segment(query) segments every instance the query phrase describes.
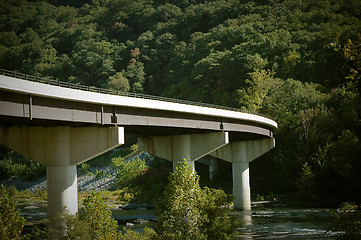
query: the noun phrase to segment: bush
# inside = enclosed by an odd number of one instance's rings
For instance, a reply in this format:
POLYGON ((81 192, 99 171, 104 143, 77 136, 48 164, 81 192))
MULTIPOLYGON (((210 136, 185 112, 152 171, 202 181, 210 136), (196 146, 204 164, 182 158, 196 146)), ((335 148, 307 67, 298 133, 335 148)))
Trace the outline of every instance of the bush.
POLYGON ((158 235, 156 233, 153 229, 146 227, 145 226, 143 234, 129 229, 124 229, 124 234, 122 235, 120 235, 119 240, 145 240, 156 239, 154 238, 158 235))
POLYGON ((93 192, 92 194, 83 200, 83 206, 80 210, 79 215, 69 214, 66 210, 59 214, 54 218, 50 220, 45 220, 44 223, 36 227, 36 229, 32 232, 31 239, 74 240, 88 240, 92 239, 99 240, 111 239, 124 240, 148 240, 153 238, 157 235, 154 230, 146 227, 143 233, 139 233, 126 228, 124 228, 123 233, 118 231, 118 226, 116 221, 112 217, 110 210, 108 210, 106 205, 98 193, 93 192))
POLYGON ((80 219, 78 215, 74 215, 65 210, 59 214, 50 221, 46 221, 47 228, 43 229, 38 229, 31 235, 35 236, 35 239, 42 239, 46 238, 54 240, 62 239, 67 240, 88 240, 92 239, 88 225, 88 221, 80 219))
POLYGON ((96 178, 99 178, 97 179, 104 177, 105 176, 105 172, 103 170, 99 170, 97 168, 95 174, 96 178))
POLYGON ((0 214, 0 233, 1 239, 7 240, 8 239, 20 239, 21 234, 24 227, 25 219, 20 216, 20 212, 16 210, 16 205, 14 199, 10 195, 8 190, 4 186, 0 186, 0 205, 1 209, 0 214))
POLYGON ((84 163, 80 165, 79 169, 82 174, 89 175, 90 164, 84 163))
POLYGON ((204 232, 205 232, 209 239, 232 239, 234 233, 236 228, 236 224, 235 220, 231 216, 233 196, 227 194, 222 190, 218 189, 204 188, 205 198, 203 205, 203 211, 206 217, 207 221, 204 222, 202 226, 204 232))
POLYGON ((345 240, 354 240, 361 239, 361 214, 360 207, 357 205, 352 203, 348 203, 346 202, 341 205, 336 211, 331 230, 339 233, 338 239, 345 240))

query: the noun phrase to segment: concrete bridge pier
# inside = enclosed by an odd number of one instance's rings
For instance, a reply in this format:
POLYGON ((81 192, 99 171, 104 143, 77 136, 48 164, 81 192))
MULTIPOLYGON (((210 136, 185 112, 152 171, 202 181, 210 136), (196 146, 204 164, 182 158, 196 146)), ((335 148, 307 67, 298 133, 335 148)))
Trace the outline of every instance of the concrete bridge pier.
POLYGON ((210 155, 206 155, 197 161, 208 166, 209 168, 209 178, 210 180, 213 179, 216 174, 218 174, 219 168, 219 159, 218 159, 215 157, 210 155))
POLYGON ((250 210, 251 208, 250 190, 249 169, 249 163, 270 150, 275 147, 275 138, 268 138, 266 139, 245 141, 237 142, 233 142, 215 151, 211 155, 224 160, 232 163, 233 188, 234 204, 234 209, 239 210, 250 210))
POLYGON ((213 179, 215 175, 217 175, 219 171, 219 160, 216 158, 212 156, 210 156, 210 162, 211 160, 209 167, 209 178, 212 179, 213 179))
POLYGON ((64 207, 72 214, 76 214, 78 211, 77 186, 77 170, 76 165, 69 165, 67 166, 46 166, 47 178, 47 196, 48 212, 48 216, 51 217, 56 216, 56 214, 62 211, 64 207))
POLYGON ((121 127, 72 127, 68 126, 50 127, 0 127, 0 143, 34 161, 46 166, 47 174, 48 217, 52 217, 66 208, 72 215, 78 212, 77 186, 77 172, 76 165, 80 164, 112 149, 123 144, 124 144, 124 129, 121 127))
POLYGON ((173 162, 173 169, 175 169, 179 161, 186 159, 190 167, 195 171, 195 166, 194 161, 195 161, 225 145, 229 143, 228 136, 228 132, 216 132, 218 133, 197 134, 185 135, 163 136, 140 138, 138 140, 138 145, 139 149, 149 153, 149 154, 157 156, 168 160, 173 162))

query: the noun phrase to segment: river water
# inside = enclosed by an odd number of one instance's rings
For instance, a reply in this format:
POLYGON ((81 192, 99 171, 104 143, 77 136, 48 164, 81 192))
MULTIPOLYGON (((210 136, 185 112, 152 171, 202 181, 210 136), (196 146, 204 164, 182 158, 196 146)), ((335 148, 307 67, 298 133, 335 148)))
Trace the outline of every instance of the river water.
POLYGON ((235 214, 242 223, 238 230, 239 235, 237 239, 335 239, 336 235, 328 230, 332 222, 333 217, 331 209, 306 209, 284 208, 253 208, 252 211, 236 212, 235 214))
MULTIPOLYGON (((257 207, 252 209, 251 211, 241 211, 233 212, 234 215, 240 223, 239 227, 237 229, 237 239, 336 239, 336 235, 328 230, 332 222, 333 217, 332 213, 333 209, 307 209, 285 208, 261 208, 257 207)), ((154 211, 145 209, 143 210, 113 210, 113 216, 118 219, 124 220, 124 222, 130 221, 136 219, 143 219, 147 221, 134 224, 123 225, 131 228, 134 230, 141 231, 146 226, 152 226, 152 222, 155 218, 154 211)))
MULTIPOLYGON (((332 223, 333 216, 332 209, 319 209, 313 208, 304 209, 277 207, 271 208, 255 207, 250 211, 236 211, 232 213, 240 223, 237 229, 237 239, 336 239, 336 235, 328 230, 332 223)), ((121 229, 125 226, 137 231, 142 231, 145 226, 152 227, 156 218, 154 210, 149 209, 127 210, 122 210, 117 208, 112 210, 113 217, 117 219, 120 224, 121 229)), ((29 221, 44 219, 46 218, 46 208, 45 204, 28 204, 17 207, 21 210, 21 214, 29 221)))

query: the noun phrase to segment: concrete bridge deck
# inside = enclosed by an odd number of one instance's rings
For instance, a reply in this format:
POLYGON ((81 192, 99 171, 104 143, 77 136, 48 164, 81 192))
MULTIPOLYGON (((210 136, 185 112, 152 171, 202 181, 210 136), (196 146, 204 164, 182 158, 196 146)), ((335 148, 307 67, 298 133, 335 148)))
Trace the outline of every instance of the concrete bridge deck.
POLYGON ((49 199, 49 215, 53 215, 65 206, 76 212, 78 207, 74 205, 76 194, 76 165, 124 143, 124 134, 136 134, 139 138, 139 146, 144 150, 174 162, 174 166, 185 157, 193 168, 195 161, 201 159, 210 166, 210 171, 216 171, 217 158, 232 162, 234 184, 235 208, 250 209, 249 177, 248 167, 250 162, 274 147, 273 131, 277 128, 277 123, 267 117, 243 112, 230 108, 146 95, 119 92, 66 83, 20 74, 5 70, 0 70, 0 143, 7 146, 37 162, 47 166, 48 196, 54 196, 53 200, 49 199))

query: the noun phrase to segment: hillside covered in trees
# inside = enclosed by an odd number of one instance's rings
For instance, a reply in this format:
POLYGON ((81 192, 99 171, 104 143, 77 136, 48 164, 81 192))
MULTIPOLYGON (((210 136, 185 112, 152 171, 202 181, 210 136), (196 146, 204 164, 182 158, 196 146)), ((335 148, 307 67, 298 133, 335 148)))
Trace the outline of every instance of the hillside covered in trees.
POLYGON ((250 111, 265 114, 278 122, 279 128, 276 134, 277 148, 251 164, 251 176, 252 192, 262 194, 296 194, 298 200, 305 205, 333 206, 345 201, 361 202, 361 85, 360 81, 361 61, 361 1, 357 0, 244 0, 139 0, 43 1, 9 0, 0 2, 0 68, 75 83, 117 90, 131 91, 237 107, 250 111))

